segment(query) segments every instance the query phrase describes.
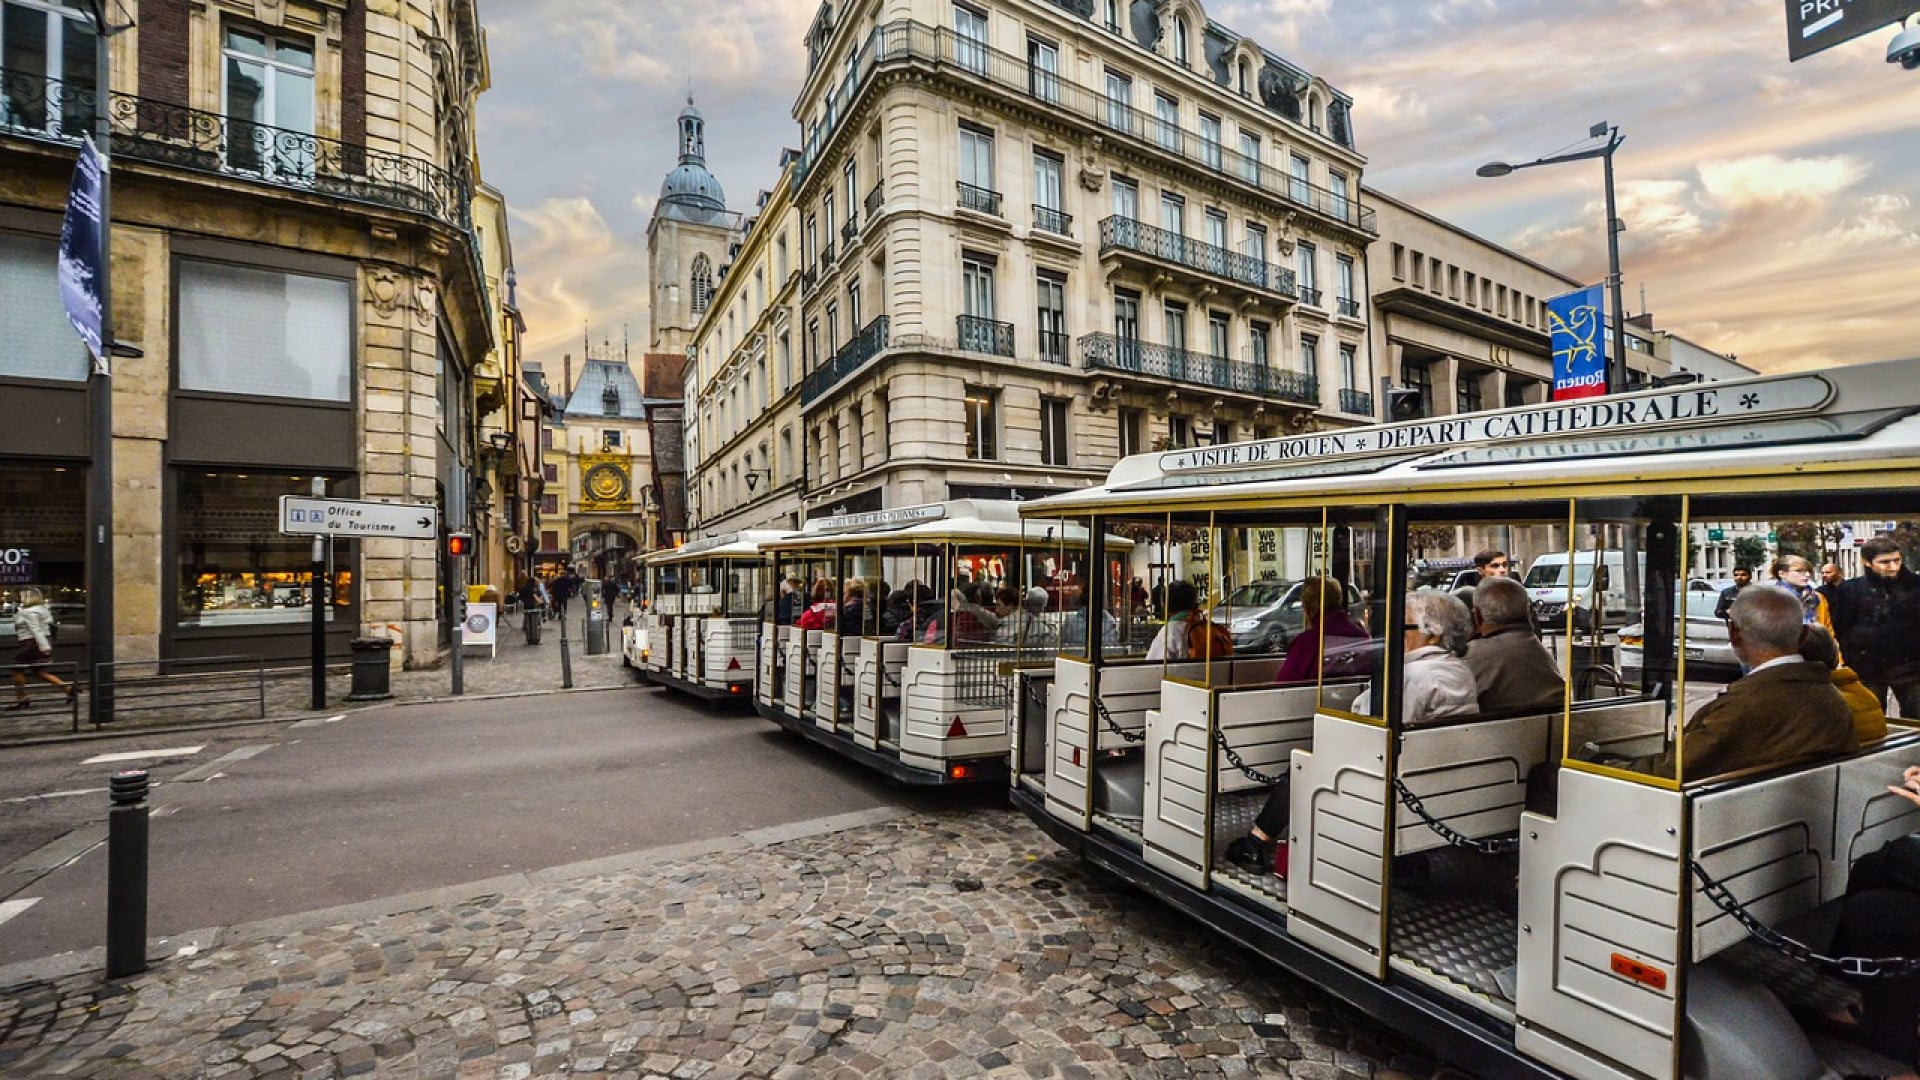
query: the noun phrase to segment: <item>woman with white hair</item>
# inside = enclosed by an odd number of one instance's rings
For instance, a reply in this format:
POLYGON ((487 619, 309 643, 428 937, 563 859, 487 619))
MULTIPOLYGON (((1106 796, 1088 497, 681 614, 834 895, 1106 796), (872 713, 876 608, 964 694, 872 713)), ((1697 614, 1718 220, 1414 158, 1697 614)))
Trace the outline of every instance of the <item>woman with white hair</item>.
MULTIPOLYGON (((1464 660, 1472 633, 1472 619, 1466 604, 1448 593, 1419 591, 1408 594, 1404 608, 1404 661, 1401 716, 1404 726, 1417 726, 1448 717, 1479 712, 1475 677, 1464 660)), ((1276 842, 1284 836, 1289 817, 1289 788, 1284 782, 1271 790, 1249 834, 1231 841, 1225 853, 1230 860, 1255 868, 1275 869, 1276 842)), ((1370 687, 1354 701, 1353 712, 1368 714, 1373 710, 1370 687)))
POLYGON ((12 677, 16 690, 16 702, 0 711, 22 711, 29 707, 28 685, 30 675, 64 691, 69 702, 76 696, 78 687, 53 675, 49 668, 52 658, 53 636, 53 618, 43 596, 36 588, 21 589, 19 608, 15 613, 15 624, 18 646, 13 665, 12 677))

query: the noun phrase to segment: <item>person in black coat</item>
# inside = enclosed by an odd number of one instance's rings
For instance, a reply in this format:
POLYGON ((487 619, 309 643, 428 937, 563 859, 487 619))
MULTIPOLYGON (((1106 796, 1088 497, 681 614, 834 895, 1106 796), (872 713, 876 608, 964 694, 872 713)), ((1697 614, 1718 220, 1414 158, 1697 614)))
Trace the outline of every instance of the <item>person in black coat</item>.
POLYGON ((1890 693, 1898 699, 1899 715, 1905 719, 1920 719, 1920 576, 1906 568, 1899 545, 1884 536, 1864 543, 1860 553, 1867 568, 1863 576, 1844 582, 1838 589, 1839 604, 1832 614, 1835 632, 1848 664, 1885 707, 1890 693))

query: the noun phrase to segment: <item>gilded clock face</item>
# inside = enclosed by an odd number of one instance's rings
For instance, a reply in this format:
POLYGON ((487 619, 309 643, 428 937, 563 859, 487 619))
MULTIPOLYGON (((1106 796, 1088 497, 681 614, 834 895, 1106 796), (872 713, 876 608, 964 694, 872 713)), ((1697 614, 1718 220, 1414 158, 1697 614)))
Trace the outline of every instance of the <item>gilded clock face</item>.
POLYGON ((629 492, 629 481, 625 470, 614 464, 605 463, 592 467, 586 474, 584 482, 586 495, 591 499, 604 502, 621 501, 627 499, 629 492))

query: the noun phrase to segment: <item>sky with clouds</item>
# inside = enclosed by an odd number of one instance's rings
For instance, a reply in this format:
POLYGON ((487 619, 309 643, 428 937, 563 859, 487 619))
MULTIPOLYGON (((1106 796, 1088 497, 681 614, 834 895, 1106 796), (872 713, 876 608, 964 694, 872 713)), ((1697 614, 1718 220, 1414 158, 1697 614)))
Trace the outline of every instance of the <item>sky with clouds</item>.
MULTIPOLYGON (((1528 170, 1500 180, 1477 180, 1473 170, 1488 159, 1526 160, 1570 147, 1597 121, 1619 124, 1628 139, 1616 158, 1628 310, 1638 310, 1641 288, 1658 324, 1764 370, 1791 370, 1920 355, 1920 76, 1883 62, 1891 27, 1790 66, 1782 0, 1202 0, 1209 16, 1350 92, 1367 183, 1585 280, 1605 276, 1601 170, 1597 162, 1528 170)), ((555 368, 590 323, 594 340, 646 336, 646 225, 662 177, 677 161, 674 122, 691 80, 707 125, 708 162, 738 212, 776 180, 779 148, 799 143, 791 110, 806 60, 801 41, 816 0, 482 0, 494 82, 479 108, 483 172, 509 202, 528 355, 555 368)))

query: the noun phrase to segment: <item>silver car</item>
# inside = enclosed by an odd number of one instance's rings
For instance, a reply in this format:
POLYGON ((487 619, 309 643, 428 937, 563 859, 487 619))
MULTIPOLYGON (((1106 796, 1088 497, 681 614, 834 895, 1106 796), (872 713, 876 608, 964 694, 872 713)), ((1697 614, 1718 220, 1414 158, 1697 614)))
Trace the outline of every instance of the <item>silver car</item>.
MULTIPOLYGON (((1214 621, 1225 623, 1232 637, 1236 654, 1283 652, 1304 626, 1303 605, 1300 596, 1301 582, 1278 580, 1248 583, 1235 589, 1214 613, 1214 621)), ((1363 609, 1360 593, 1353 585, 1347 585, 1348 611, 1357 617, 1363 609)))
MULTIPOLYGON (((1714 614, 1718 594, 1690 591, 1687 598, 1684 653, 1688 678, 1709 681, 1730 681, 1740 676, 1740 663, 1733 651, 1725 621, 1714 614)), ((1644 624, 1636 622, 1619 631, 1618 665, 1623 680, 1634 685, 1640 684, 1644 662, 1644 624)))

